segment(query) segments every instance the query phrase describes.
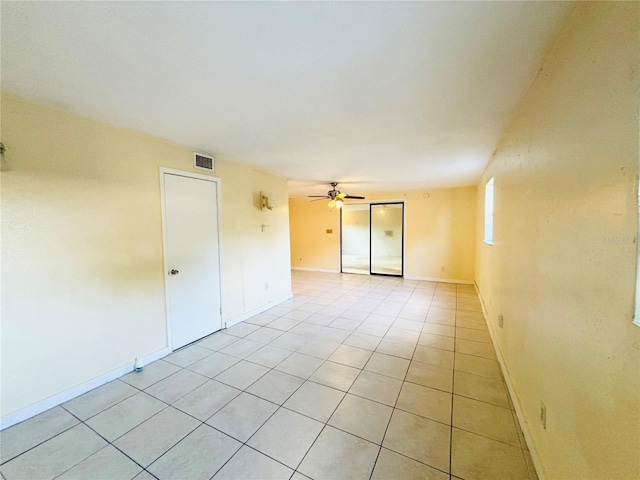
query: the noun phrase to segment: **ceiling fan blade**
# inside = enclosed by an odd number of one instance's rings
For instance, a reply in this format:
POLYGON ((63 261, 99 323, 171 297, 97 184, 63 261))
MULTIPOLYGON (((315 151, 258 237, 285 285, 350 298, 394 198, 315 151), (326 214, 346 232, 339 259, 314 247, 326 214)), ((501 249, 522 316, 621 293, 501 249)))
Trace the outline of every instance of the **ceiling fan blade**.
POLYGON ((320 195, 317 195, 313 196, 307 196, 310 198, 330 198, 330 197, 325 195, 321 196, 320 195))
POLYGON ((359 196, 355 196, 347 195, 343 198, 352 199, 365 199, 365 197, 359 196))
POLYGON ((330 199, 330 197, 322 197, 320 198, 316 198, 312 200, 309 201, 314 202, 322 200, 330 199))

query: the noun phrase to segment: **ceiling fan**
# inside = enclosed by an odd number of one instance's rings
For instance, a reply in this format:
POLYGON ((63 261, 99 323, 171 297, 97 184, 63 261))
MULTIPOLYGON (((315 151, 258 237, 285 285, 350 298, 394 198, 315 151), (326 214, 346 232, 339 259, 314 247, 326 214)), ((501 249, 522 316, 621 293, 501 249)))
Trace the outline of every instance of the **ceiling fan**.
POLYGON ((338 182, 331 182, 332 189, 327 192, 327 195, 323 196, 313 195, 315 196, 309 196, 309 198, 317 198, 311 201, 316 201, 324 199, 328 199, 330 200, 328 204, 330 208, 338 207, 339 209, 344 203, 344 199, 365 199, 365 197, 359 196, 354 196, 343 193, 336 189, 338 182))

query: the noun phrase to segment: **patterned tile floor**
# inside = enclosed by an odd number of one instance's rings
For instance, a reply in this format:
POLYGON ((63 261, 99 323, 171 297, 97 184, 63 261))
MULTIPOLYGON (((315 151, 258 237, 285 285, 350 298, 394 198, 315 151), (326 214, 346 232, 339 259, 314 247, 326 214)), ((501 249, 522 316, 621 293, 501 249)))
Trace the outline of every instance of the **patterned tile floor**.
POLYGON ((0 462, 3 479, 227 479, 536 479, 535 473, 504 383, 473 286, 405 280, 398 278, 293 271, 294 298, 244 322, 206 338, 148 366, 140 373, 134 372, 1 432, 0 462))

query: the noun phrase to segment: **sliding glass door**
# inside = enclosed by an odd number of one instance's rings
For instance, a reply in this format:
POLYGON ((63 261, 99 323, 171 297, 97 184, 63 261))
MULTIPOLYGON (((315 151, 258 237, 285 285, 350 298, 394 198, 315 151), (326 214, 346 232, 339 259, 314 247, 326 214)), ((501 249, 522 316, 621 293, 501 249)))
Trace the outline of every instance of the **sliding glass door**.
POLYGON ((403 203, 387 203, 385 204, 371 204, 370 217, 370 273, 377 274, 403 276, 403 203))
POLYGON ((370 213, 368 204, 352 204, 350 205, 344 205, 341 209, 341 252, 342 272, 347 273, 370 274, 370 242, 369 237, 370 233, 370 213))
POLYGON ((341 271, 345 273, 370 274, 403 276, 403 210, 404 204, 400 202, 393 203, 359 204, 344 205, 341 210, 341 271))

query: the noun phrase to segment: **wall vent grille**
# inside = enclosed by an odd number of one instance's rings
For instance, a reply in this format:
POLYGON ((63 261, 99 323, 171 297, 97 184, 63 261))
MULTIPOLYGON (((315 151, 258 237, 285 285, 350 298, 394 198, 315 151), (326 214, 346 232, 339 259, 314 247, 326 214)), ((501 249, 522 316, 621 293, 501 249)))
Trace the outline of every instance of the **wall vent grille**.
POLYGON ((194 168, 210 171, 214 171, 214 157, 198 153, 194 153, 194 168))

